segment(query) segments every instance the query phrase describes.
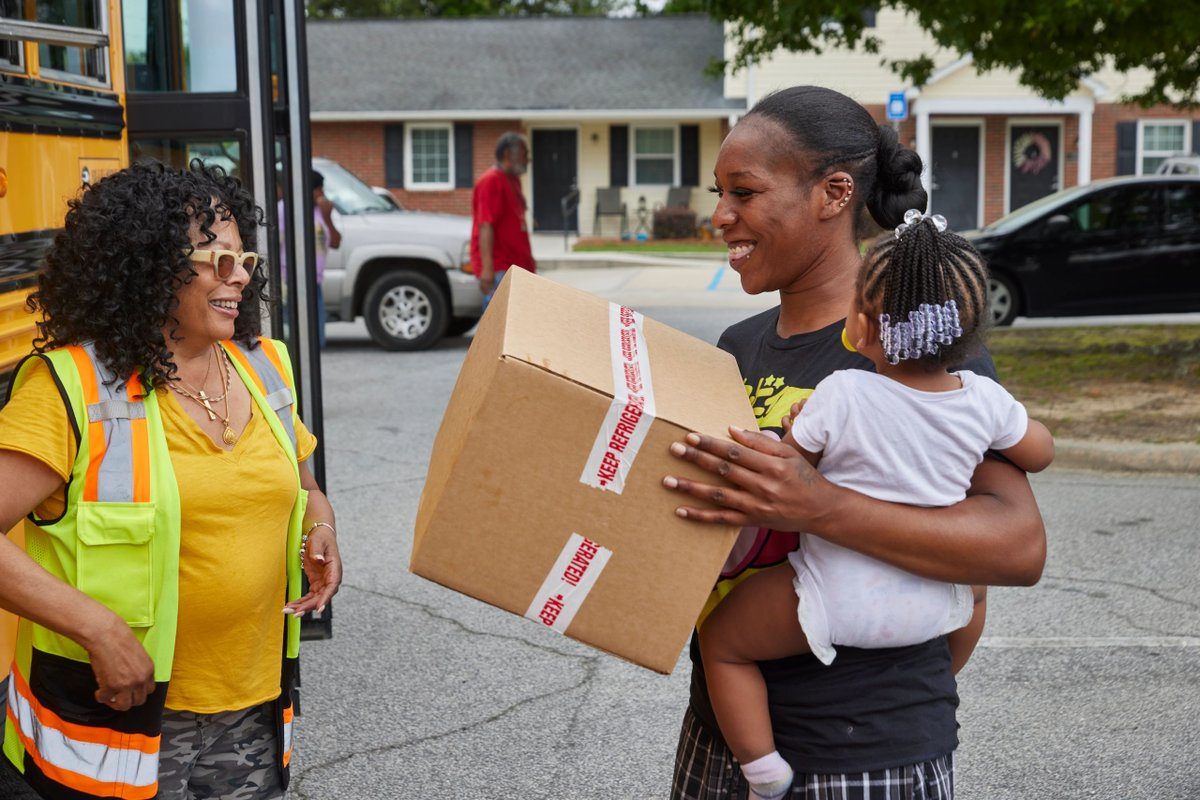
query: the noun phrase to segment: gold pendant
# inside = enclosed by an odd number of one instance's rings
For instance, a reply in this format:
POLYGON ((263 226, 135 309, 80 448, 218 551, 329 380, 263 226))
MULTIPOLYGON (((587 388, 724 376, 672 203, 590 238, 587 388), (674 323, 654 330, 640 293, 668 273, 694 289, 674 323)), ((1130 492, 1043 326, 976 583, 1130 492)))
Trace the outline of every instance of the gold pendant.
POLYGON ((204 390, 199 391, 199 401, 208 413, 210 421, 216 420, 217 417, 210 404, 209 399, 205 394, 204 390))
POLYGON ((237 437, 233 430, 227 424, 221 437, 226 445, 233 445, 237 442, 237 437))

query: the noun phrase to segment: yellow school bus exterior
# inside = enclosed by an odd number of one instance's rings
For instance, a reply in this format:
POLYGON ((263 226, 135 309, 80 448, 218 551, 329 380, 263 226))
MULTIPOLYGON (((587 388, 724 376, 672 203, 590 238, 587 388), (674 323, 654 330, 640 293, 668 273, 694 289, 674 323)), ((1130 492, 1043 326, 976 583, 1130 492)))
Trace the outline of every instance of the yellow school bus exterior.
MULTIPOLYGON (((125 166, 128 158, 124 110, 124 63, 121 44, 121 9, 118 0, 90 4, 52 1, 20 4, 28 18, 0 17, 0 406, 6 398, 12 370, 29 351, 37 332, 35 316, 26 309, 26 299, 36 286, 38 272, 45 253, 64 220, 68 199, 77 196, 81 187, 125 166)), ((0 680, 7 676, 13 656, 15 619, 0 611, 0 680)), ((20 524, 8 535, 19 544, 24 544, 20 524)))

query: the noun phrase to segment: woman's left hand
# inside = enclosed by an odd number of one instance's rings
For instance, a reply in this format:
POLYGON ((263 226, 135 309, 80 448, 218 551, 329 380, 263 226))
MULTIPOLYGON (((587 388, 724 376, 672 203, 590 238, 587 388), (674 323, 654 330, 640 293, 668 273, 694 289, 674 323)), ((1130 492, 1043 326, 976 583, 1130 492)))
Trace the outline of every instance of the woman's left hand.
POLYGON ((302 566, 309 583, 309 591, 302 597, 287 604, 283 612, 300 616, 310 611, 322 612, 329 601, 338 590, 342 579, 342 565, 335 535, 330 529, 324 526, 317 526, 309 534, 302 558, 302 566))

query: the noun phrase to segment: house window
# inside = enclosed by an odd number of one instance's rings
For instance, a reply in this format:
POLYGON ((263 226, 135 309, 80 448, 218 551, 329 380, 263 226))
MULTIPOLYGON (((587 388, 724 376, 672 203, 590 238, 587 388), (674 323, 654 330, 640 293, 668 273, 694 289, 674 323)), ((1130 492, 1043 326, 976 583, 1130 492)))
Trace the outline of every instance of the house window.
POLYGON ((414 124, 405 125, 405 187, 411 189, 454 189, 453 150, 453 127, 451 123, 429 124, 414 124))
POLYGON ((632 139, 633 185, 661 185, 672 186, 677 183, 678 169, 678 129, 674 127, 643 127, 634 129, 632 139))
POLYGON ((1191 144, 1189 140, 1189 120, 1167 121, 1140 120, 1138 130, 1138 174, 1152 174, 1167 157, 1190 152, 1191 144))

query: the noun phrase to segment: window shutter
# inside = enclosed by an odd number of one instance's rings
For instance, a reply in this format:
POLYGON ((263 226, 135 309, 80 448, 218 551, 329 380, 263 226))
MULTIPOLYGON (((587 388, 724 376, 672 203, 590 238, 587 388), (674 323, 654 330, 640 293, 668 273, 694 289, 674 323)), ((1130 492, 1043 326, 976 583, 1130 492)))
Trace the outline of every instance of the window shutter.
POLYGON ((628 185, 629 165, 628 166, 629 129, 626 125, 612 125, 609 132, 610 146, 610 176, 609 183, 611 187, 619 187, 628 185))
POLYGON ((384 135, 385 141, 385 182, 388 187, 404 187, 404 124, 385 125, 384 135))
POLYGON ((473 168, 473 123, 454 123, 455 188, 472 188, 474 183, 473 168))
POLYGON ((1116 165, 1116 173, 1120 175, 1135 174, 1137 170, 1137 156, 1136 147, 1137 125, 1136 121, 1117 122, 1116 139, 1117 150, 1116 165))
POLYGON ((1192 128, 1191 151, 1194 154, 1200 154, 1200 120, 1193 122, 1192 128))
POLYGON ((680 129, 680 186, 691 187, 699 185, 699 125, 682 125, 680 129))

